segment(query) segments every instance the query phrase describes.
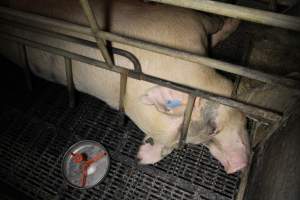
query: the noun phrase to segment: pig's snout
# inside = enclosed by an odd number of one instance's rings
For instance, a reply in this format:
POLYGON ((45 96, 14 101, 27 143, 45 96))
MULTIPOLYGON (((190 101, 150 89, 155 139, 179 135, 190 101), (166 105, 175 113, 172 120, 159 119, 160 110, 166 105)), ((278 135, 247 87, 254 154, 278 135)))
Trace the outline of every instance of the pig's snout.
POLYGON ((247 150, 244 146, 242 146, 238 148, 232 149, 228 148, 229 150, 220 150, 216 145, 212 145, 208 147, 212 155, 218 160, 219 160, 224 167, 224 171, 225 169, 226 173, 231 174, 244 169, 248 164, 249 154, 247 150))
POLYGON ((229 174, 231 174, 244 169, 248 164, 248 159, 246 154, 238 153, 232 153, 231 155, 229 154, 228 156, 227 165, 224 165, 224 167, 225 171, 229 174))

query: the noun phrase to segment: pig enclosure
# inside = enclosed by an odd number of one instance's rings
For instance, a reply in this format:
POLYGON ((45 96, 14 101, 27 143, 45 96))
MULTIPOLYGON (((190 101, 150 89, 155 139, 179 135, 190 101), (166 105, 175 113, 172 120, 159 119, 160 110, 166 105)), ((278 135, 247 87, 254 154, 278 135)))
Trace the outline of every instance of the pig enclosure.
MULTIPOLYGON (((200 145, 188 145, 176 151, 154 166, 137 166, 135 156, 144 134, 129 120, 125 125, 119 123, 124 116, 101 101, 90 96, 76 92, 74 97, 74 89, 72 85, 72 71, 68 71, 68 90, 61 86, 33 77, 33 92, 26 90, 26 82, 31 88, 30 72, 24 69, 27 80, 22 75, 21 70, 2 57, 1 87, 3 96, 1 100, 1 184, 6 189, 3 197, 9 199, 19 199, 24 195, 34 199, 200 199, 242 199, 248 176, 247 199, 268 199, 268 195, 254 194, 257 190, 261 192, 272 193, 272 189, 268 188, 263 180, 258 179, 263 175, 267 181, 269 176, 263 173, 264 163, 272 163, 266 157, 272 155, 272 143, 278 143, 279 131, 268 141, 269 135, 285 124, 288 117, 297 118, 297 106, 299 82, 291 80, 297 78, 299 70, 299 34, 265 26, 243 22, 237 31, 227 40, 212 50, 210 56, 233 63, 252 67, 249 71, 237 70, 224 67, 225 71, 255 79, 276 85, 267 85, 243 77, 225 74, 233 80, 237 80, 237 90, 233 97, 239 100, 235 101, 202 91, 171 83, 130 70, 115 67, 111 68, 103 63, 75 55, 69 52, 37 43, 1 32, 2 44, 8 40, 18 42, 26 64, 26 48, 33 47, 65 56, 66 67, 70 68, 70 58, 122 73, 125 81, 127 76, 156 83, 200 96, 241 109, 250 116, 249 127, 254 152, 252 169, 248 178, 249 169, 242 173, 227 175, 220 164, 211 156, 206 148, 200 145), (108 148, 113 161, 108 175, 104 181, 96 187, 85 191, 68 188, 64 185, 60 169, 60 164, 63 154, 68 147, 77 141, 83 139, 92 139, 100 142, 108 148), (281 76, 268 76, 267 72, 281 76), (239 101, 248 102, 247 106, 239 101), (258 74, 256 70, 266 72, 258 74)), ((22 14, 1 8, 1 23, 10 26, 69 41, 68 34, 79 34, 70 30, 61 35, 62 29, 49 28, 38 30, 34 24, 38 21, 51 24, 51 19, 39 18, 29 14, 22 14), (26 20, 33 26, 26 27, 26 20)), ((287 156, 298 148, 293 142, 281 136, 282 141, 288 140, 291 145, 281 156, 287 156)), ((294 189, 290 189, 291 199, 298 184, 296 166, 292 172, 282 168, 283 173, 296 173, 294 180, 294 189)), ((92 40, 95 47, 94 39, 78 40, 71 38, 72 42, 79 42, 90 45, 87 41, 92 40)), ((101 37, 119 40, 116 36, 103 33, 101 37)), ((293 164, 299 166, 299 156, 295 152, 293 164)), ((293 124, 287 123, 291 134, 296 132, 293 124)), ((5 45, 1 45, 1 52, 5 57, 5 45)), ((90 33, 86 38, 94 38, 90 33)), ((186 59, 197 59, 191 56, 186 59)), ((286 29, 294 29, 287 25, 286 29)), ((299 31, 298 25, 293 26, 299 31)), ((165 50, 171 54, 172 50, 165 50)), ((277 195, 279 200, 283 196, 277 195)), ((119 102, 122 106, 122 97, 119 102)), ((271 24, 277 26, 283 27, 277 24, 271 24)))

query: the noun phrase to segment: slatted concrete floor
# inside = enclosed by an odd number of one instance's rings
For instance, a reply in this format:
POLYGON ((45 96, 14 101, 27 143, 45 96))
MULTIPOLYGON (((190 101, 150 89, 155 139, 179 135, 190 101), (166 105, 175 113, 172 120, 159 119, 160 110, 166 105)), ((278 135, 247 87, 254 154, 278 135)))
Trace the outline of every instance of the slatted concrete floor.
POLYGON ((130 119, 125 126, 119 126, 120 117, 118 111, 112 109, 102 101, 85 94, 78 93, 77 100, 77 105, 75 109, 69 109, 66 89, 61 86, 38 79, 35 84, 35 90, 31 93, 27 92, 22 81, 22 76, 13 74, 13 79, 7 81, 18 80, 11 84, 2 84, 3 98, 1 99, 0 128, 0 180, 20 193, 32 198, 45 200, 54 199, 131 199, 155 199, 159 200, 168 199, 194 200, 223 199, 234 199, 238 189, 239 178, 238 174, 228 175, 224 172, 223 167, 211 156, 206 148, 200 145, 188 146, 180 151, 176 151, 154 166, 140 166, 136 164, 135 156, 144 135, 130 119), (84 139, 90 139, 102 143, 108 150, 112 159, 110 170, 104 181, 94 188, 86 190, 81 190, 65 187, 60 168, 63 154, 73 143, 84 139))

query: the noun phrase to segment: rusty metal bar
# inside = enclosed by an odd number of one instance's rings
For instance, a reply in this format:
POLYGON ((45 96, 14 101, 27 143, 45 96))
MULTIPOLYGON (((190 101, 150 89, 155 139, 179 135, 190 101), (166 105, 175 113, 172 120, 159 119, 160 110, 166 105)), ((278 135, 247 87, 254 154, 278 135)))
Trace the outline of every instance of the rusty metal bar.
MULTIPOLYGON (((182 59, 184 60, 201 64, 205 66, 225 71, 238 75, 257 80, 267 83, 276 85, 280 85, 300 91, 300 82, 295 80, 282 77, 275 75, 268 74, 260 71, 255 70, 250 67, 247 68, 242 66, 228 63, 192 53, 179 50, 160 45, 123 36, 112 33, 101 31, 97 32, 103 39, 128 45, 162 54, 182 59)), ((40 27, 42 26, 44 30, 52 31, 53 32, 75 37, 90 41, 95 42, 95 39, 90 29, 86 27, 77 25, 59 20, 56 20, 45 17, 22 12, 11 9, 5 8, 0 6, 0 17, 6 19, 15 21, 26 24, 27 24, 30 19, 30 25, 36 27, 40 27)))
MULTIPOLYGON (((249 104, 241 102, 237 100, 232 99, 228 97, 224 97, 213 93, 183 85, 170 81, 145 74, 136 72, 133 70, 128 70, 128 76, 132 78, 147 81, 153 83, 173 89, 183 92, 191 94, 195 96, 200 96, 206 99, 225 105, 238 109, 247 114, 247 116, 269 123, 275 122, 281 119, 281 114, 249 104)), ((21 43, 28 46, 42 50, 50 52, 54 54, 63 56, 82 62, 115 72, 120 73, 124 71, 123 67, 113 65, 111 66, 103 62, 90 58, 77 54, 69 52, 65 50, 49 46, 50 45, 41 44, 22 38, 4 33, 0 33, 0 37, 9 40, 21 43)))
POLYGON ((299 108, 300 106, 300 100, 299 96, 294 98, 296 99, 290 103, 286 109, 282 118, 271 126, 264 138, 256 144, 256 146, 260 145, 261 148, 265 148, 264 147, 268 141, 276 131, 282 127, 287 123, 289 118, 294 114, 295 114, 295 108, 299 108))
POLYGON ((180 148, 184 148, 183 147, 186 142, 186 138, 188 133, 188 129, 190 124, 191 117, 193 110, 194 105, 196 98, 196 96, 190 94, 188 97, 188 102, 185 110, 183 122, 181 127, 181 131, 180 136, 179 143, 178 147, 180 148))
POLYGON ((26 46, 23 44, 19 43, 18 46, 19 44, 19 50, 21 58, 22 61, 24 65, 23 68, 24 73, 27 87, 29 91, 32 91, 33 89, 32 79, 31 75, 31 71, 29 65, 27 51, 26 46))
POLYGON ((80 3, 84 12, 89 23, 93 34, 95 38, 97 44, 106 62, 110 65, 114 64, 113 63, 113 61, 107 49, 105 42, 102 37, 96 21, 96 18, 92 10, 88 0, 80 0, 80 3))
POLYGON ((276 13, 273 12, 239 6, 226 3, 209 0, 152 0, 150 1, 166 4, 187 8, 193 9, 210 13, 236 18, 257 23, 283 28, 296 31, 300 31, 300 18, 276 13))
POLYGON ((70 108, 74 108, 75 106, 75 89, 73 80, 72 65, 72 60, 70 58, 66 57, 64 57, 65 61, 65 66, 66 76, 68 92, 69 102, 69 106, 70 108))
POLYGON ((251 166, 252 166, 252 162, 254 154, 254 152, 251 152, 249 158, 249 162, 247 166, 241 174, 241 178, 239 188, 238 193, 236 197, 236 200, 244 200, 244 196, 246 191, 246 187, 247 185, 250 172, 251 166))
POLYGON ((255 153, 253 150, 254 149, 254 145, 255 136, 257 132, 258 128, 261 124, 260 122, 253 121, 249 121, 251 122, 250 127, 249 139, 250 143, 250 154, 248 163, 247 167, 243 170, 241 174, 241 178, 238 192, 236 196, 236 200, 243 200, 246 192, 248 179, 249 177, 252 164, 253 160, 253 157, 255 153))
POLYGON ((121 72, 120 85, 120 89, 119 106, 119 110, 121 114, 121 118, 120 122, 123 126, 125 122, 125 115, 124 102, 126 91, 127 82, 128 76, 128 70, 126 69, 124 69, 124 72, 121 72))

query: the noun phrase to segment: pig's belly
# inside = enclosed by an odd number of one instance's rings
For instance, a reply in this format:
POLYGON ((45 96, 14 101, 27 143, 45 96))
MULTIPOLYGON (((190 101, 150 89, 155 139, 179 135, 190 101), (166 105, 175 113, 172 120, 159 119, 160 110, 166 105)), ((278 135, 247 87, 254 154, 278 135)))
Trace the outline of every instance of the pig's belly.
MULTIPOLYGON (((120 75, 116 73, 111 72, 107 70, 102 69, 77 61, 73 60, 72 63, 73 77, 75 88, 80 91, 89 94, 98 98, 104 101, 109 105, 114 108, 118 108, 119 93, 120 75)), ((64 59, 63 57, 53 55, 46 52, 41 51, 34 49, 30 49, 28 53, 30 65, 33 72, 37 75, 47 80, 66 85, 66 77, 64 59)))

